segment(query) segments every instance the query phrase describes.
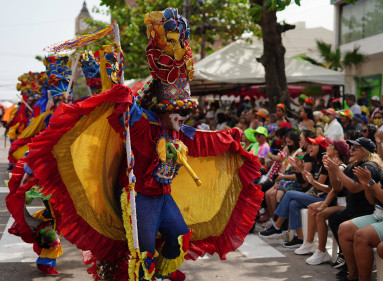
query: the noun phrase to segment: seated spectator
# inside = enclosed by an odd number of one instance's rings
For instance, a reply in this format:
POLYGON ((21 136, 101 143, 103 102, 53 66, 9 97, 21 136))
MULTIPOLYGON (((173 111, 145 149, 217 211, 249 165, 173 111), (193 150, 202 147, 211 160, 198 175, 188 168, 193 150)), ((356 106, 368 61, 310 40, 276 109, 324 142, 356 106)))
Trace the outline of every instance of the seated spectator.
MULTIPOLYGON (((329 173, 333 190, 340 192, 344 188, 346 195, 346 209, 336 211, 330 215, 328 222, 332 232, 339 245, 338 232, 339 226, 342 222, 361 216, 367 215, 372 213, 374 209, 374 206, 370 204, 366 196, 363 186, 360 185, 358 179, 353 171, 355 167, 366 167, 371 173, 373 178, 377 183, 380 179, 380 163, 382 162, 376 152, 376 145, 370 140, 363 137, 354 140, 348 140, 347 143, 351 145, 350 154, 350 163, 343 172, 336 163, 327 157, 324 157, 323 161, 325 166, 329 173)), ((347 265, 341 267, 337 277, 344 278, 347 274, 347 265)), ((342 257, 342 248, 340 245, 340 254, 342 257)))
POLYGON ((336 113, 334 109, 326 109, 321 112, 325 115, 322 117, 322 121, 327 124, 325 124, 324 129, 324 136, 334 140, 337 139, 342 139, 344 138, 343 129, 341 125, 337 120, 336 117, 336 113))
POLYGON ((363 137, 370 139, 374 142, 375 142, 375 133, 376 133, 378 129, 376 125, 370 123, 363 125, 361 132, 363 137))
POLYGON ((362 137, 362 135, 361 131, 355 130, 349 130, 344 133, 344 140, 355 140, 359 138, 360 137, 362 137))
POLYGON ((259 126, 254 132, 256 140, 258 144, 258 151, 255 152, 254 155, 257 155, 260 163, 263 165, 265 164, 265 159, 270 151, 270 147, 267 141, 267 137, 268 133, 266 128, 259 126))
POLYGON ((276 123, 279 128, 280 128, 281 124, 287 122, 286 113, 286 106, 284 104, 278 103, 276 107, 276 113, 277 119, 276 123))
POLYGON ((260 126, 265 127, 266 123, 266 119, 267 120, 269 116, 269 112, 266 109, 262 108, 256 112, 258 122, 258 126, 260 126))
POLYGON ((255 155, 256 152, 258 152, 258 144, 255 137, 255 130, 250 128, 247 128, 243 133, 241 138, 242 146, 246 151, 251 153, 255 155))
POLYGON ((301 121, 299 124, 299 130, 301 131, 304 129, 313 129, 314 127, 314 118, 312 109, 307 107, 302 107, 299 113, 299 118, 300 116, 301 121))
POLYGON ((251 108, 247 113, 247 119, 249 123, 249 128, 255 129, 259 126, 263 126, 263 122, 262 124, 259 124, 259 121, 257 117, 257 110, 255 108, 251 108))
POLYGON ((265 126, 264 126, 268 131, 268 139, 270 140, 274 139, 275 135, 275 133, 278 129, 276 122, 277 119, 276 114, 272 113, 273 114, 269 114, 268 118, 266 119, 265 126))
POLYGON ((351 110, 347 109, 346 110, 340 111, 340 118, 342 127, 344 132, 350 130, 355 130, 355 128, 353 124, 352 125, 352 120, 354 116, 353 112, 351 110))
POLYGON ((273 218, 277 202, 280 202, 285 192, 289 190, 296 190, 301 188, 301 184, 296 181, 295 172, 295 168, 289 164, 288 157, 292 157, 301 156, 300 153, 304 154, 300 146, 299 140, 300 138, 299 134, 295 131, 290 131, 286 137, 286 143, 288 150, 287 157, 282 166, 281 172, 278 175, 272 188, 266 191, 265 196, 265 201, 266 199, 268 217, 273 218))
POLYGON ((359 114, 354 114, 354 117, 352 119, 352 123, 351 121, 352 125, 356 128, 354 129, 361 131, 363 129, 363 125, 365 121, 364 122, 363 115, 359 114))
POLYGON ((226 115, 224 114, 226 113, 220 112, 216 114, 217 122, 216 131, 228 129, 230 128, 227 124, 226 119, 226 115))
MULTIPOLYGON (((295 253, 299 255, 303 255, 311 253, 315 253, 310 258, 306 259, 306 262, 311 265, 317 265, 331 260, 331 256, 327 252, 325 246, 326 246, 328 229, 326 221, 330 215, 335 211, 344 209, 345 205, 344 194, 339 193, 332 189, 324 201, 311 204, 308 208, 308 229, 306 241, 302 245, 301 247, 295 250, 295 253), (316 230, 318 230, 318 248, 314 243, 314 238, 316 230), (334 201, 338 201, 336 205, 334 201)), ((330 144, 327 149, 326 155, 336 163, 342 170, 346 167, 345 163, 347 163, 347 156, 349 152, 349 147, 345 140, 335 140, 327 139, 330 144)), ((331 184, 331 177, 330 182, 331 184)))
MULTIPOLYGON (((340 225, 338 235, 347 265, 349 273, 347 277, 341 280, 356 280, 367 281, 371 280, 371 276, 374 258, 373 248, 378 246, 378 245, 383 239, 383 197, 382 182, 383 178, 380 178, 380 182, 375 182, 368 168, 355 167, 354 172, 358 179, 370 204, 375 204, 375 210, 373 214, 354 218, 345 222, 340 225)), ((383 164, 381 161, 379 165, 382 170, 383 168, 383 164)))
POLYGON ((247 115, 247 111, 243 111, 241 114, 239 121, 235 126, 237 128, 241 129, 242 131, 246 130, 249 126, 249 123, 247 119, 248 118, 247 115))
MULTIPOLYGON (((300 247, 303 242, 302 222, 300 212, 301 208, 306 208, 311 204, 315 202, 323 201, 330 190, 327 184, 328 180, 327 171, 324 167, 322 161, 323 154, 326 150, 329 143, 322 137, 317 137, 314 139, 306 139, 309 144, 308 151, 311 157, 315 159, 312 165, 311 173, 315 181, 309 188, 307 192, 293 191, 287 191, 277 208, 274 214, 278 216, 277 220, 274 224, 264 231, 260 232, 260 236, 265 237, 276 237, 282 235, 282 225, 285 219, 289 218, 289 226, 290 230, 296 230, 297 235, 290 241, 283 243, 283 246, 289 248, 295 248, 300 247)), ((304 171, 304 164, 302 160, 289 157, 290 164, 295 167, 297 180, 301 183, 304 184, 309 175, 308 171, 304 171)))
MULTIPOLYGON (((373 116, 373 123, 378 127, 378 131, 383 131, 383 111, 376 111, 373 116)), ((383 97, 382 98, 383 100, 383 97)))

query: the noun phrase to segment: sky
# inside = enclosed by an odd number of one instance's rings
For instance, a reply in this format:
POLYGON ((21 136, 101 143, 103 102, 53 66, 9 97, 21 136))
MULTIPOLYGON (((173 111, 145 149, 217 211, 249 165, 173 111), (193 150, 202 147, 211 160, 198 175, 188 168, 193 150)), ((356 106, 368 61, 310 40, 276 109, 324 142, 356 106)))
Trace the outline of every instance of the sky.
MULTIPOLYGON (((18 93, 16 89, 17 79, 20 75, 30 71, 34 72, 46 70, 44 65, 35 59, 36 55, 44 56, 49 54, 43 51, 44 48, 52 44, 74 38, 75 26, 75 19, 79 14, 83 4, 83 0, 18 0, 14 1, 0 0, 0 33, 2 37, 0 41, 0 100, 17 100, 16 95, 18 93)), ((333 7, 330 3, 330 0, 301 0, 301 7, 296 6, 295 4, 291 5, 284 11, 278 13, 278 21, 284 20, 288 23, 294 23, 305 20, 307 28, 322 26, 333 31, 333 7)), ((107 22, 110 20, 108 16, 93 13, 93 7, 100 7, 100 0, 86 0, 87 7, 94 19, 101 20, 107 22)), ((102 6, 101 9, 106 10, 102 6)))

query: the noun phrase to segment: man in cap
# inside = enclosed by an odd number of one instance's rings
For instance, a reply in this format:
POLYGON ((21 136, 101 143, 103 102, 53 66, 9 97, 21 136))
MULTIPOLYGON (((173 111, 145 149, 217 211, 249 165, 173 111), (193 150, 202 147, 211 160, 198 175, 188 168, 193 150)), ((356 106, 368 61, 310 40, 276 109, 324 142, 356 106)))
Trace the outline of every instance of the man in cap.
POLYGON ((344 137, 343 129, 341 125, 337 120, 336 117, 336 113, 334 109, 330 108, 331 109, 322 110, 323 115, 322 120, 326 123, 324 129, 324 136, 335 140, 336 139, 343 139, 344 137))
POLYGON ((341 118, 340 118, 344 133, 345 132, 349 130, 355 130, 355 128, 351 121, 352 120, 354 116, 353 112, 349 109, 345 109, 347 110, 340 111, 341 118))

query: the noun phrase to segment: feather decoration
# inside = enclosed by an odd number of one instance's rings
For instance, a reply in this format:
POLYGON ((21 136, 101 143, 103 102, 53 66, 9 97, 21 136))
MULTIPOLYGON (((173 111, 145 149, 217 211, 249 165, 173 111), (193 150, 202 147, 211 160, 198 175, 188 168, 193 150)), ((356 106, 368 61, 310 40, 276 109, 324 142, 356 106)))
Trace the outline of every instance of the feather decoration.
POLYGON ((78 48, 87 46, 87 45, 99 43, 114 36, 114 30, 113 30, 115 23, 103 29, 99 29, 91 33, 80 36, 74 39, 68 40, 62 43, 57 43, 50 46, 44 48, 44 51, 57 53, 66 51, 70 51, 77 50, 78 48))

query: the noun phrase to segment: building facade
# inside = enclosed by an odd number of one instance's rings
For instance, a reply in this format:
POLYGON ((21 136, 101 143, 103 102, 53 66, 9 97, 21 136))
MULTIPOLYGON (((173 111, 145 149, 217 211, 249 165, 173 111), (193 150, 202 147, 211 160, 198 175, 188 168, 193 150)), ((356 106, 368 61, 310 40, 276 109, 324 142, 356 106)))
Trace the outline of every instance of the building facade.
POLYGON ((330 0, 335 8, 335 44, 340 47, 342 53, 348 51, 352 51, 355 47, 359 47, 359 52, 367 56, 368 61, 356 68, 349 68, 345 69, 345 92, 355 94, 358 98, 363 91, 367 93, 369 97, 376 96, 381 97, 383 93, 382 89, 383 61, 383 0, 358 0, 353 4, 346 4, 344 0, 330 0))

